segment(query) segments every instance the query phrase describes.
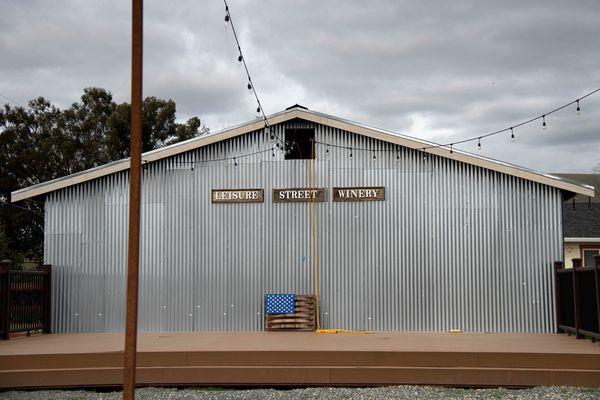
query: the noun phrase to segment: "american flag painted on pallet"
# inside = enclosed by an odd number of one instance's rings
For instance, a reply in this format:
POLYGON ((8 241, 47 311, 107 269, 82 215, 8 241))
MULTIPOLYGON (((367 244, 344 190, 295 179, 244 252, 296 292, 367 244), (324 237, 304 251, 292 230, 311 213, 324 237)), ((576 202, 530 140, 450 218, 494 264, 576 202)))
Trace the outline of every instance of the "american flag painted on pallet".
POLYGON ((265 314, 289 314, 294 313, 295 298, 295 294, 265 294, 265 314))

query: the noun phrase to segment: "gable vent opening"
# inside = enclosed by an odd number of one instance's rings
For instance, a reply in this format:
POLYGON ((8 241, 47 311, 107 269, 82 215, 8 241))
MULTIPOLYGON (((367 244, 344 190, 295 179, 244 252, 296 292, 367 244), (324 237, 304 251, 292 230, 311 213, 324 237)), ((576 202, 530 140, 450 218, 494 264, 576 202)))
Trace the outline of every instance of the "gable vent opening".
POLYGON ((285 131, 285 140, 290 146, 288 151, 285 156, 285 160, 314 159, 314 146, 315 132, 314 128, 287 128, 285 131))

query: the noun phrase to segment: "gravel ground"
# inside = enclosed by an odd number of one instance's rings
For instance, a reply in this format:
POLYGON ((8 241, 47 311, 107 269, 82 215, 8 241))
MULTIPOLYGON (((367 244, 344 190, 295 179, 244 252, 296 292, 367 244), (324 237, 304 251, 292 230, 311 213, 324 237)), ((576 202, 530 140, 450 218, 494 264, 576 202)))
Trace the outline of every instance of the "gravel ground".
MULTIPOLYGON (((447 399, 462 399, 466 400, 477 399, 566 399, 600 399, 600 388, 541 387, 520 390, 508 389, 460 389, 424 386, 398 386, 396 387, 362 388, 310 388, 287 390, 264 389, 242 390, 235 390, 215 388, 188 388, 184 389, 168 388, 142 388, 137 391, 137 399, 150 400, 223 400, 252 399, 285 400, 300 399, 304 400, 329 399, 351 399, 374 400, 402 399, 411 400, 447 399)), ((39 391, 12 391, 0 393, 0 399, 16 400, 121 400, 121 392, 70 391, 52 390, 41 390, 39 391)))

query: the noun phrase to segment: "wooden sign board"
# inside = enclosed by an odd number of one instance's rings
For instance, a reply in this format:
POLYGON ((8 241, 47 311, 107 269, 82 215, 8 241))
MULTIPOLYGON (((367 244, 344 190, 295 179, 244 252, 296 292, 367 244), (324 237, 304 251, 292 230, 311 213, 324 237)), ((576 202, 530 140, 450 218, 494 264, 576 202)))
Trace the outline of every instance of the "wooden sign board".
POLYGON ((264 203, 264 189, 213 189, 211 195, 211 201, 213 204, 236 203, 264 203))
POLYGON ((333 187, 333 201, 336 202, 363 201, 381 201, 385 200, 385 187, 333 187))
POLYGON ((286 189, 273 189, 273 202, 276 203, 303 202, 325 202, 325 188, 288 188, 286 189))

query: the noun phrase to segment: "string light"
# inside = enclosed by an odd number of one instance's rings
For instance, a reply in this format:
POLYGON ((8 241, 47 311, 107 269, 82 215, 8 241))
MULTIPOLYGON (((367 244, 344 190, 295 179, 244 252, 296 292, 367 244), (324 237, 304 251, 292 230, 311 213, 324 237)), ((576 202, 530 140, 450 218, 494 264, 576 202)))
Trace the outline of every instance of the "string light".
MULTIPOLYGON (((275 159, 275 148, 280 149, 280 143, 276 142, 274 146, 268 149, 254 152, 248 154, 238 155, 234 157, 227 157, 215 159, 198 161, 180 161, 175 163, 185 164, 190 163, 191 171, 194 171, 196 163, 204 163, 228 160, 233 160, 233 165, 238 166, 237 158, 242 158, 270 151, 275 159)), ((498 133, 506 131, 510 131, 510 138, 514 143, 515 137, 514 128, 518 127, 537 119, 542 119, 542 127, 545 128, 547 126, 545 117, 559 109, 557 109, 549 113, 540 115, 541 116, 510 127, 504 130, 481 136, 475 137, 478 142, 478 149, 481 149, 481 140, 486 137, 498 133)), ((355 148, 355 150, 371 151, 373 156, 373 160, 377 160, 376 152, 387 152, 396 151, 396 160, 400 160, 400 152, 402 148, 376 150, 371 148, 355 148)), ((265 133, 269 134, 271 140, 277 139, 280 140, 275 133, 273 129, 265 118, 265 133)), ((568 104, 576 104, 578 115, 581 110, 580 105, 580 100, 593 94, 600 91, 600 88, 568 104)), ((473 139, 469 139, 457 142, 453 142, 447 145, 438 145, 427 147, 427 148, 444 146, 449 147, 450 154, 454 154, 453 146, 459 143, 463 143, 473 139)), ((329 155, 329 147, 345 148, 341 146, 328 143, 314 141, 314 143, 322 144, 327 146, 325 153, 329 155)), ((285 149, 286 153, 290 153, 288 149, 289 143, 281 141, 285 145, 281 145, 281 149, 285 149)), ((346 147, 349 152, 349 159, 353 158, 353 147, 346 147)), ((262 111, 260 104, 257 108, 257 112, 262 111)), ((426 161, 427 157, 425 153, 422 158, 426 161)), ((253 88, 249 80, 249 86, 253 88)))
MULTIPOLYGON (((44 214, 34 209, 32 209, 7 202, 0 200, 0 206, 12 207, 18 209, 31 212, 40 216, 44 216, 44 214)), ((29 199, 29 200, 34 202, 35 203, 40 203, 36 201, 29 199)))
MULTIPOLYGON (((243 65, 247 75, 249 90, 253 91, 258 106, 257 109, 257 113, 261 114, 265 124, 265 127, 269 127, 269 123, 259 98, 254 84, 251 84, 252 80, 244 57, 242 51, 227 2, 227 0, 223 0, 224 2, 226 14, 225 20, 229 23, 239 51, 238 61, 243 65)), ((541 116, 535 117, 521 123, 514 125, 510 128, 506 128, 493 132, 475 137, 453 142, 449 145, 459 144, 491 136, 505 132, 514 127, 519 127, 541 118, 543 119, 543 128, 546 128, 545 116, 559 111, 573 104, 577 103, 577 111, 580 112, 580 101, 600 91, 600 87, 575 100, 547 112, 541 116)), ((435 144, 421 148, 424 150, 441 147, 448 147, 448 144, 435 144)), ((276 140, 283 143, 283 140, 280 139, 278 135, 274 135, 276 140)), ((350 150, 350 157, 352 153, 350 150)), ((451 153, 453 152, 451 148, 451 153)))
MULTIPOLYGON (((239 65, 244 67, 248 81, 247 86, 248 90, 251 90, 253 93, 257 103, 257 112, 264 122, 266 129, 270 126, 268 119, 261 104, 254 82, 252 81, 245 57, 244 57, 231 14, 227 1, 228 0, 222 0, 224 1, 226 17, 224 18, 231 28, 233 36, 237 46, 239 53, 238 59, 239 65)), ((276 140, 279 142, 283 143, 283 140, 276 134, 271 133, 272 140, 276 140)))
POLYGON ((582 96, 575 100, 571 101, 541 115, 534 117, 512 126, 485 134, 450 143, 440 144, 435 144, 422 147, 421 150, 443 147, 448 147, 455 144, 460 144, 503 133, 524 125, 529 124, 537 120, 542 119, 542 128, 546 128, 546 124, 545 117, 557 112, 576 103, 577 105, 577 109, 581 111, 580 101, 595 94, 600 91, 600 87, 582 96))
POLYGON ((546 126, 546 121, 545 119, 546 115, 543 115, 542 118, 542 129, 546 129, 547 125, 546 126))
POLYGON ((579 116, 581 113, 581 107, 580 109, 579 98, 577 101, 577 106, 576 111, 579 116))
MULTIPOLYGON (((241 164, 236 160, 243 158, 271 151, 272 157, 276 157, 275 147, 270 148, 245 154, 238 154, 235 156, 201 160, 187 161, 172 161, 171 164, 176 165, 184 164, 185 165, 189 164, 191 171, 195 171, 196 165, 199 164, 223 161, 232 161, 234 166, 237 167, 241 164)), ((400 160, 400 154, 402 148, 383 149, 363 148, 354 148, 314 141, 315 144, 326 145, 326 154, 330 147, 334 147, 347 149, 349 152, 349 158, 352 159, 354 150, 361 151, 368 151, 372 153, 373 160, 377 160, 377 152, 396 152, 396 160, 400 160)), ((291 154, 293 144, 286 142, 286 145, 281 145, 281 150, 284 150, 286 154, 291 154)), ((427 154, 423 154, 423 160, 427 160, 427 154)))

